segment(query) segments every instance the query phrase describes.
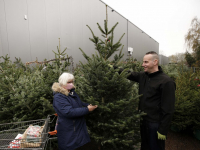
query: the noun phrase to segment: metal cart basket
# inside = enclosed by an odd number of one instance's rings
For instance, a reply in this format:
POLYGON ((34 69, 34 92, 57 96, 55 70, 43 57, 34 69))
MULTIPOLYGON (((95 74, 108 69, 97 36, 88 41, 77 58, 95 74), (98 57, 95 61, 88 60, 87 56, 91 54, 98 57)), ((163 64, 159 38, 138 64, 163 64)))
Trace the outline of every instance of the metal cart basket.
MULTIPOLYGON (((26 150, 42 150, 45 148, 46 144, 48 141, 49 121, 49 117, 48 115, 47 119, 43 119, 27 121, 18 122, 10 123, 0 124, 0 150, 12 149, 19 150, 21 149, 26 150), (35 127, 39 128, 37 131, 37 135, 32 135, 28 134, 32 129, 37 128, 35 127), (19 137, 20 134, 20 138, 17 138, 15 137, 19 137)), ((34 133, 35 131, 32 130, 34 133)))

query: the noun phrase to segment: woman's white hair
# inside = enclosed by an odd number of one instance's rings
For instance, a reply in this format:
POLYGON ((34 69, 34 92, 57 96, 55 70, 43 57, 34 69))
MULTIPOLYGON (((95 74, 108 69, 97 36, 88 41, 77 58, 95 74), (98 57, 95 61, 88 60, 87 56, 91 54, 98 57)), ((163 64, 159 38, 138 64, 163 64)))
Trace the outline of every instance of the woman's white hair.
POLYGON ((68 84, 67 83, 67 82, 72 80, 73 82, 75 80, 74 75, 70 73, 66 73, 66 72, 62 74, 61 75, 58 80, 58 81, 60 85, 60 86, 68 84))

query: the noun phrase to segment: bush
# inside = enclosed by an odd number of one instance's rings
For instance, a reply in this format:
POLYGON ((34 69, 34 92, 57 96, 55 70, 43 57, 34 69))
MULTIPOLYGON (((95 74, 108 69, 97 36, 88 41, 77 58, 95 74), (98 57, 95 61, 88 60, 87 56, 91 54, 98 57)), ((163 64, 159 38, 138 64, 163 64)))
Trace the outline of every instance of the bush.
POLYGON ((61 54, 59 50, 56 54, 59 58, 56 57, 53 62, 47 63, 35 64, 31 66, 29 65, 24 65, 21 60, 16 58, 16 61, 12 62, 8 56, 4 57, 0 57, 2 61, 1 60, 0 67, 0 84, 1 82, 0 91, 0 123, 22 121, 29 120, 46 118, 48 114, 52 114, 55 112, 52 105, 53 99, 53 95, 51 87, 54 82, 57 82, 59 77, 62 73, 67 71, 66 67, 70 65, 68 57, 65 59, 64 50, 61 54), (64 62, 61 60, 66 60, 64 62))
POLYGON ((200 72, 193 73, 193 71, 192 70, 188 71, 184 71, 184 69, 179 69, 178 74, 175 81, 176 83, 176 92, 175 111, 174 116, 172 122, 172 126, 178 128, 179 130, 183 130, 189 128, 196 129, 200 129, 200 114, 199 116, 200 110, 200 88, 198 85, 200 84, 199 80, 200 76, 200 72))

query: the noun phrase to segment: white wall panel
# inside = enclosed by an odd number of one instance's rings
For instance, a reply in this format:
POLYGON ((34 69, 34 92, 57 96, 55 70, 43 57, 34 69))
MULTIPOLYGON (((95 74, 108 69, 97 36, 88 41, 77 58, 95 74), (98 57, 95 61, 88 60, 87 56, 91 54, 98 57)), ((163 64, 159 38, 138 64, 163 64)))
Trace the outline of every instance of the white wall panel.
POLYGON ((67 46, 67 50, 66 51, 69 56, 71 55, 70 52, 71 50, 72 52, 72 33, 73 35, 72 28, 73 28, 72 23, 72 19, 73 9, 76 9, 72 7, 72 1, 70 0, 61 0, 60 5, 60 18, 61 16, 60 22, 61 20, 60 27, 61 33, 60 37, 61 45, 61 51, 63 51, 67 46))
POLYGON ((159 44, 147 34, 139 28, 130 22, 129 21, 128 28, 128 45, 134 49, 133 53, 133 57, 140 61, 142 61, 144 56, 146 52, 150 51, 154 51, 158 53, 159 55, 158 47, 159 49, 159 44))
POLYGON ((28 7, 28 13, 29 27, 30 39, 30 43, 32 59, 35 60, 37 56, 38 61, 43 61, 45 57, 47 59, 48 59, 47 42, 47 33, 46 26, 47 26, 46 22, 45 1, 43 0, 29 0, 27 1, 28 7))
POLYGON ((84 1, 82 0, 73 0, 71 3, 72 8, 71 6, 70 8, 71 12, 71 16, 70 23, 71 24, 70 29, 70 37, 71 43, 70 45, 71 49, 69 50, 69 54, 73 56, 74 61, 77 62, 81 59, 80 58, 82 55, 79 49, 82 45, 83 29, 83 25, 82 21, 84 18, 83 12, 82 5, 84 1), (77 7, 78 6, 80 7, 77 7))
MULTIPOLYGON (((92 38, 92 34, 88 27, 85 25, 89 25, 94 32, 95 35, 97 35, 97 32, 96 32, 98 28, 96 22, 93 21, 93 14, 95 14, 95 9, 94 11, 93 6, 97 7, 99 6, 95 4, 95 1, 91 0, 84 0, 84 2, 82 4, 82 12, 83 16, 82 23, 82 42, 80 46, 79 47, 90 56, 96 52, 96 50, 94 48, 94 43, 89 40, 89 38, 92 38), (87 5, 91 3, 91 5, 89 6, 87 5)), ((83 58, 82 58, 82 54, 79 49, 79 51, 77 53, 81 54, 81 56, 77 59, 85 62, 87 61, 83 58)), ((98 22, 100 23, 100 19, 98 22)), ((104 12, 102 15, 103 16, 104 12)))
POLYGON ((143 34, 141 30, 136 27, 136 26, 129 22, 128 25, 128 43, 129 47, 132 47, 133 49, 133 53, 132 57, 138 59, 136 60, 142 61, 143 55, 144 57, 145 45, 146 44, 145 41, 146 35, 143 34))
POLYGON ((61 21, 60 10, 60 0, 45 0, 46 12, 46 20, 47 40, 47 46, 49 59, 56 57, 52 51, 52 50, 57 51, 57 47, 59 44, 59 40, 57 39, 61 37, 61 31, 60 26, 61 21))
POLYGON ((9 52, 8 41, 7 32, 6 17, 5 8, 5 4, 3 0, 0 0, 0 56, 5 56, 7 53, 9 57, 9 52))
MULTIPOLYGON (((10 54, 12 60, 16 57, 21 57, 23 62, 34 61, 37 57, 39 62, 45 59, 51 59, 55 57, 52 50, 57 51, 57 46, 59 46, 59 37, 61 44, 61 51, 67 47, 66 51, 68 55, 73 57, 76 65, 79 61, 86 62, 86 61, 83 57, 79 47, 83 49, 86 54, 90 56, 96 52, 94 44, 88 39, 93 37, 86 24, 90 26, 96 36, 97 36, 104 40, 97 25, 98 22, 104 29, 104 21, 106 18, 106 4, 98 0, 16 0, 18 1, 10 0, 0 0, 0 55, 10 54), (24 15, 27 15, 27 20, 24 19, 24 15)), ((158 52, 159 44, 153 39, 129 21, 118 13, 117 10, 113 11, 108 5, 108 28, 111 29, 117 22, 119 23, 115 29, 114 34, 114 42, 117 42, 124 32, 125 34, 121 41, 122 45, 124 45, 123 52, 125 54, 123 60, 129 57, 128 54, 128 47, 132 47, 134 49, 132 57, 136 58, 141 61, 145 53, 152 50, 158 52)))
POLYGON ((8 37, 9 49, 10 56, 13 61, 15 57, 19 58, 19 56, 22 60, 22 61, 26 62, 31 60, 30 42, 29 31, 29 21, 24 19, 24 15, 27 15, 27 1, 25 0, 19 0, 15 1, 11 0, 6 0, 8 1, 3 1, 5 2, 6 20, 8 37))

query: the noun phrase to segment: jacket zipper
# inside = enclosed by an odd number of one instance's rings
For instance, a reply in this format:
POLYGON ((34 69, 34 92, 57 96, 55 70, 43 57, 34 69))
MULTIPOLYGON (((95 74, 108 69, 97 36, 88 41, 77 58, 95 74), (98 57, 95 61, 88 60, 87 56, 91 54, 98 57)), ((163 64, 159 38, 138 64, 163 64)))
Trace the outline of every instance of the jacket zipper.
POLYGON ((75 121, 73 119, 74 131, 75 133, 75 121))

